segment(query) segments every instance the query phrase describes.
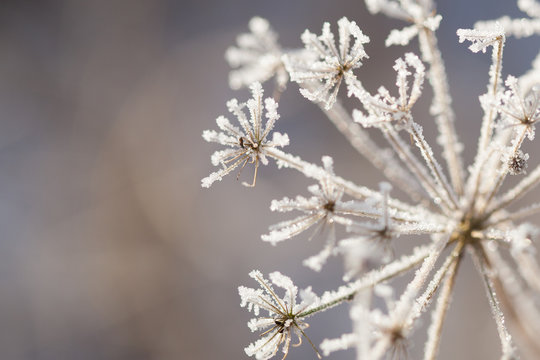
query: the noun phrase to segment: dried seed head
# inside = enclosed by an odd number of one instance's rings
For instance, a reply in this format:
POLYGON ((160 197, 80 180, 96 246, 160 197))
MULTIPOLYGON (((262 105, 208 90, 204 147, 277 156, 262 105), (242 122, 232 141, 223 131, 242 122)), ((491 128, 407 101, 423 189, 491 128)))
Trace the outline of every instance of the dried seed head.
POLYGON ((508 172, 512 175, 517 175, 525 173, 525 169, 527 168, 527 161, 529 157, 529 155, 528 154, 524 154, 522 151, 518 151, 515 155, 511 156, 507 159, 508 172))

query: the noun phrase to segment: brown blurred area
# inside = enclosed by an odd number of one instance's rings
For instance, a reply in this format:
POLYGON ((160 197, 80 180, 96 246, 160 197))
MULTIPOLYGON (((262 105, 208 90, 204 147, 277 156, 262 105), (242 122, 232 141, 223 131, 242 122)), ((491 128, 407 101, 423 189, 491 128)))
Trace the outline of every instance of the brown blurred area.
MULTIPOLYGON (((217 147, 202 142, 201 130, 214 127, 215 117, 226 112, 225 102, 232 97, 246 98, 246 92, 233 92, 227 88, 227 65, 222 56, 253 15, 268 17, 287 46, 299 46, 298 36, 307 26, 318 33, 323 21, 335 21, 344 14, 356 20, 372 39, 371 58, 386 50, 376 65, 389 68, 402 49, 384 50, 382 44, 391 24, 382 17, 370 17, 361 1, 206 1, 59 1, 38 1, 2 1, 0 9, 0 359, 246 359, 242 349, 255 338, 245 325, 250 316, 238 306, 237 285, 252 285, 246 273, 254 268, 291 274, 302 287, 312 284, 318 292, 340 285, 341 266, 336 259, 326 273, 316 274, 302 268, 300 260, 316 252, 321 243, 306 246, 305 238, 275 248, 262 243, 258 236, 280 217, 269 212, 270 199, 305 192, 306 181, 296 174, 283 175, 274 168, 262 169, 256 191, 243 188, 233 177, 202 191, 199 180, 213 170, 208 157, 217 147)), ((374 186, 381 178, 363 169, 365 165, 312 105, 301 99, 294 84, 288 87, 289 100, 282 100, 279 131, 288 132, 293 141, 290 151, 317 162, 324 153, 335 156, 337 169, 364 184, 374 186)), ((312 339, 319 344, 324 337, 336 337, 349 328, 346 309, 312 325, 312 339)), ((475 289, 480 300, 458 299, 480 316, 475 326, 488 328, 491 337, 478 345, 482 347, 496 340, 487 308, 483 308, 482 292, 475 289)), ((466 60, 479 68, 474 74, 481 82, 469 91, 484 91, 488 60, 467 55, 450 63, 456 69, 466 60)), ((290 359, 314 358, 311 348, 292 350, 290 359)), ((475 96, 460 94, 455 101, 464 100, 479 113, 475 96)), ((441 40, 464 53, 452 33, 441 40)), ((449 325, 459 341, 466 341, 458 323, 449 325)), ((382 80, 376 72, 365 80, 375 86, 382 80)), ((475 18, 461 17, 459 26, 470 26, 475 18)), ((527 66, 533 55, 511 66, 527 66)), ((460 14, 462 2, 456 2, 453 16, 460 14)), ((466 74, 456 85, 465 88, 468 80, 466 74)), ((413 357, 423 348, 419 340, 412 352, 413 357)), ((463 142, 474 145, 473 134, 463 142)), ((351 352, 333 358, 350 358, 351 352)), ((462 350, 461 354, 471 354, 471 348, 462 350)))

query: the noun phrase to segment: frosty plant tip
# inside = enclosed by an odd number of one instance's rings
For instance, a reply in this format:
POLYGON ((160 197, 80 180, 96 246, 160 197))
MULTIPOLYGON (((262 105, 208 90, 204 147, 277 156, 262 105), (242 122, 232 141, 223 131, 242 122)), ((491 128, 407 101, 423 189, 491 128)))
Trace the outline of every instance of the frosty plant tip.
POLYGON ((286 290, 283 300, 277 296, 271 285, 260 272, 255 270, 249 275, 258 282, 261 288, 257 290, 241 286, 239 290, 242 307, 247 306, 257 317, 261 308, 265 310, 272 316, 253 318, 248 324, 251 330, 256 331, 267 329, 259 340, 249 346, 245 350, 247 355, 254 355, 258 358, 269 358, 275 355, 280 345, 284 342, 283 349, 284 357, 287 356, 293 335, 297 335, 298 343, 292 346, 299 346, 302 342, 302 337, 306 338, 320 359, 320 353, 303 330, 309 326, 302 319, 311 313, 307 310, 319 301, 316 295, 308 288, 299 293, 303 301, 299 304, 295 304, 298 293, 298 289, 288 277, 276 272, 270 273, 270 278, 273 284, 286 290))
MULTIPOLYGON (((260 284, 259 290, 240 286, 241 304, 256 315, 247 325, 253 331, 262 332, 261 337, 245 349, 247 355, 262 359, 288 355, 291 347, 307 340, 318 357, 343 349, 354 349, 358 359, 372 360, 405 353, 412 333, 422 330, 419 319, 429 318, 423 356, 425 360, 437 358, 445 319, 464 256, 471 257, 480 276, 499 338, 502 359, 540 358, 540 345, 536 338, 540 332, 540 267, 537 261, 534 243, 538 230, 523 219, 540 212, 540 201, 518 209, 515 201, 528 195, 540 182, 540 167, 534 156, 526 153, 522 146, 534 139, 536 123, 540 120, 540 53, 535 59, 530 70, 520 75, 504 75, 502 64, 504 45, 509 37, 540 35, 540 2, 533 0, 518 0, 517 5, 527 15, 522 19, 505 18, 477 23, 473 29, 457 29, 458 41, 467 43, 472 52, 491 52, 491 67, 486 70, 487 92, 478 97, 484 115, 478 121, 480 134, 473 162, 465 167, 461 154, 464 148, 458 139, 446 71, 435 33, 443 20, 431 0, 366 0, 368 10, 408 22, 407 26, 390 32, 385 44, 405 46, 412 41, 419 41, 420 55, 408 51, 394 62, 395 87, 368 90, 354 71, 370 59, 364 47, 370 41, 355 22, 342 17, 335 26, 324 22, 320 36, 306 30, 301 37, 304 47, 297 49, 284 49, 279 45, 277 33, 266 20, 256 17, 249 22, 249 33, 238 36, 237 45, 228 49, 226 57, 231 65, 230 84, 233 89, 250 86, 252 98, 244 102, 231 100, 226 104, 235 121, 219 116, 216 121, 220 131, 205 130, 204 139, 226 147, 212 154, 212 163, 221 168, 201 181, 206 188, 233 171, 238 179, 246 165, 253 168, 253 179, 246 186, 255 186, 259 166, 275 162, 277 167, 297 170, 309 178, 308 195, 287 196, 271 202, 271 211, 296 214, 271 227, 261 238, 273 245, 281 244, 306 232, 312 237, 324 234, 326 241, 322 250, 302 262, 314 271, 322 271, 330 256, 343 256, 345 283, 318 296, 309 287, 300 292, 289 277, 276 272, 269 274, 270 282, 256 269, 249 274, 260 284), (290 142, 287 135, 273 131, 279 117, 277 99, 282 95, 289 80, 298 84, 302 95, 314 102, 358 152, 371 162, 388 179, 375 190, 353 183, 335 173, 331 156, 322 157, 322 166, 308 162, 281 149, 290 142), (319 342, 309 339, 307 318, 346 302, 350 303, 351 331, 319 342), (430 114, 439 132, 436 142, 424 136, 422 125, 413 117, 413 109, 426 86, 432 87, 430 114), (393 244, 402 235, 420 235, 425 243, 404 254, 394 254, 393 244), (408 273, 411 279, 401 294, 392 288, 394 279, 408 273), (340 95, 346 94, 354 100, 356 108, 351 114, 341 104, 340 95), (387 145, 382 147, 370 138, 368 131, 381 131, 387 145), (273 81, 274 96, 264 99, 262 84, 273 81), (399 200, 392 196, 392 186, 407 196, 399 200), (335 235, 337 226, 348 232, 342 240, 335 235), (504 186, 508 176, 518 177, 513 186, 504 186), (387 307, 376 306, 380 298, 387 307), (273 285, 285 291, 274 291, 273 285), (430 316, 424 314, 432 308, 430 316)), ((286 129, 287 114, 279 125, 286 129)))
POLYGON ((279 116, 277 112, 277 102, 271 98, 266 98, 263 106, 263 90, 260 83, 256 82, 250 86, 253 98, 244 103, 240 103, 235 99, 230 100, 227 104, 229 111, 237 117, 241 129, 231 124, 229 120, 222 116, 215 121, 222 132, 207 130, 203 133, 203 137, 206 141, 219 143, 229 147, 229 149, 217 151, 212 155, 212 164, 217 165, 222 165, 223 169, 214 173, 202 180, 202 187, 209 187, 214 181, 221 180, 223 176, 231 172, 241 164, 240 172, 248 162, 253 163, 255 168, 252 184, 242 183, 247 186, 255 186, 259 163, 268 164, 267 156, 268 150, 273 147, 281 147, 287 145, 289 141, 288 136, 275 132, 271 142, 267 138, 279 116), (264 107, 266 111, 267 122, 264 127, 262 123, 264 107), (243 107, 247 107, 249 114, 249 121, 244 111, 243 107))

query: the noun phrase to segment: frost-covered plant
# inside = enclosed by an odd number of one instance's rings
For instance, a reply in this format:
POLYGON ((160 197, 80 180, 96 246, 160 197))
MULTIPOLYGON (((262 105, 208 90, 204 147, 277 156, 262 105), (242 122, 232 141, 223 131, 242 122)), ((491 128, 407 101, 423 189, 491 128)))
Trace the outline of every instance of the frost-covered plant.
POLYGON ((474 29, 458 29, 459 42, 469 42, 471 51, 493 52, 487 93, 480 96, 480 104, 484 112, 476 155, 472 164, 466 169, 461 158, 462 147, 454 127, 455 118, 444 65, 435 33, 443 17, 435 11, 433 0, 366 0, 369 11, 410 22, 409 26, 390 32, 385 45, 405 45, 418 38, 421 57, 409 52, 395 61, 396 90, 382 87, 372 94, 353 72, 369 58, 363 46, 370 41, 356 23, 345 18, 339 19, 337 42, 329 23, 324 23, 320 37, 307 30, 302 35, 303 49, 284 50, 278 43, 276 33, 265 19, 255 18, 249 23, 250 33, 239 36, 237 46, 228 50, 227 58, 234 68, 230 77, 231 88, 250 86, 253 98, 244 103, 232 100, 226 104, 238 120, 239 128, 224 117, 216 119, 221 132, 206 130, 203 139, 228 147, 213 154, 211 163, 222 168, 201 181, 205 188, 239 167, 254 164, 253 186, 259 165, 275 161, 279 168, 293 168, 318 183, 307 187, 310 195, 271 201, 271 211, 300 213, 273 226, 261 238, 274 245, 309 230, 315 234, 326 233, 326 244, 320 252, 304 261, 304 265, 320 272, 329 256, 343 256, 346 284, 318 296, 309 288, 299 292, 291 279, 277 272, 270 274, 271 283, 257 270, 249 274, 260 284, 261 289, 239 288, 241 303, 257 316, 247 324, 252 331, 262 331, 262 337, 246 348, 246 353, 259 359, 272 358, 281 348, 286 358, 293 339, 307 339, 319 357, 321 353, 306 335, 307 318, 346 302, 351 302, 350 316, 353 331, 335 339, 324 340, 320 346, 322 354, 349 348, 355 349, 358 359, 371 360, 401 353, 423 314, 435 299, 424 350, 424 359, 435 359, 458 271, 465 255, 471 256, 481 277, 500 340, 502 359, 515 359, 521 354, 534 359, 540 358, 540 270, 532 242, 539 230, 521 220, 540 211, 540 202, 510 212, 509 207, 540 184, 540 165, 527 174, 529 156, 521 149, 524 142, 534 140, 536 122, 540 121, 540 53, 533 63, 532 69, 519 77, 508 75, 503 84, 502 67, 503 51, 507 36, 523 37, 540 34, 540 3, 535 0, 518 0, 518 7, 530 17, 522 19, 505 18, 475 24, 474 29), (275 78, 278 96, 288 80, 299 83, 301 94, 317 104, 357 151, 382 171, 388 180, 377 191, 353 183, 334 173, 332 157, 324 156, 320 167, 279 149, 289 143, 288 136, 275 132, 269 137, 279 116, 275 99, 263 97, 262 82, 275 78), (413 109, 422 93, 427 78, 433 94, 430 110, 439 132, 438 140, 445 166, 438 161, 421 125, 413 117, 413 109), (403 255, 392 254, 391 241, 402 235, 423 235, 426 243, 403 255), (415 269, 412 279, 400 295, 388 285, 393 279, 415 269), (379 128, 391 149, 382 148, 368 137, 367 127, 379 128), (355 100, 357 109, 349 114, 338 97, 341 86, 355 100), (517 184, 503 192, 502 187, 508 175, 521 177, 517 184), (410 198, 402 201, 391 197, 391 183, 410 198), (335 226, 342 226, 349 234, 345 239, 336 239, 335 226), (384 300, 387 309, 373 306, 376 299, 384 300), (271 284, 284 289, 284 294, 275 291, 271 284))

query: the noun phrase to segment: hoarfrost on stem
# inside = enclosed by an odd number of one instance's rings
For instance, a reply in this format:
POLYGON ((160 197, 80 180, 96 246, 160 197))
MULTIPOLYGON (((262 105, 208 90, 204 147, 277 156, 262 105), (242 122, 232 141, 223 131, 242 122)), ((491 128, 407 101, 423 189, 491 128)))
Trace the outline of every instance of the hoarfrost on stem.
POLYGON ((283 90, 288 81, 288 75, 281 60, 282 51, 277 41, 278 36, 272 28, 267 20, 260 17, 255 17, 250 20, 248 26, 251 32, 239 35, 237 39, 237 47, 232 47, 228 48, 225 56, 231 67, 238 68, 230 72, 229 81, 231 88, 236 89, 243 87, 249 86, 255 82, 264 82, 275 76, 278 89, 283 90))

